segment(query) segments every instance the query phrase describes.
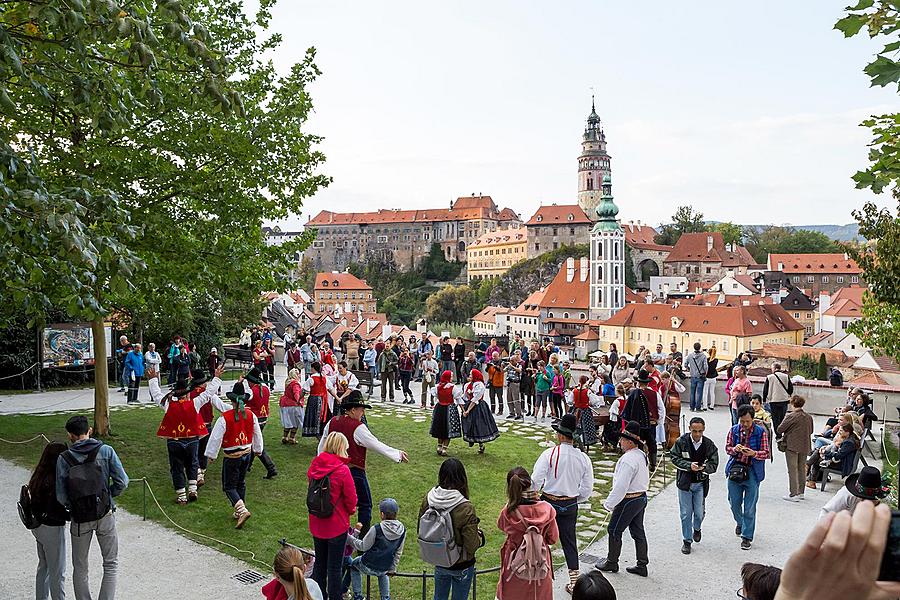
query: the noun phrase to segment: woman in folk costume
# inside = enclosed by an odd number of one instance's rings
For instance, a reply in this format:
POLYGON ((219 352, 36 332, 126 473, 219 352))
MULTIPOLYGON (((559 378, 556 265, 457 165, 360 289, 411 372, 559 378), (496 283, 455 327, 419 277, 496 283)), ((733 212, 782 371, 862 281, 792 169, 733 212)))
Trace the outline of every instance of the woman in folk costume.
MULTIPOLYGON (((207 435, 208 431, 199 412, 202 406, 210 402, 219 410, 223 412, 228 408, 212 391, 206 390, 191 400, 190 396, 191 388, 185 380, 179 380, 171 392, 164 395, 160 388, 158 379, 151 379, 149 383, 151 396, 166 411, 156 435, 166 439, 172 480, 176 493, 176 502, 181 506, 198 499, 197 482, 199 465, 198 450, 200 437, 207 435)), ((220 367, 215 372, 210 388, 217 389, 221 384, 220 375, 225 367, 220 367)))
POLYGON ((472 447, 475 443, 479 443, 479 453, 483 454, 485 450, 484 444, 499 437, 499 431, 489 407, 484 400, 486 390, 482 372, 478 369, 473 369, 469 377, 469 382, 464 388, 464 399, 466 403, 462 416, 462 425, 463 439, 472 447))
POLYGON ((579 380, 579 384, 573 391, 573 411, 575 415, 577 424, 576 429, 576 434, 585 450, 587 451, 591 445, 597 444, 598 439, 597 426, 594 417, 593 412, 590 407, 590 398, 589 381, 587 376, 581 376, 579 380))
POLYGON ((303 389, 308 394, 302 428, 302 436, 320 438, 322 430, 327 419, 325 419, 327 411, 326 403, 328 392, 328 380, 322 373, 322 364, 316 361, 311 364, 311 374, 303 384, 303 389))
POLYGON ((340 415, 342 412, 339 407, 350 395, 353 391, 359 389, 359 382, 357 377, 348 369, 348 365, 346 361, 339 361, 337 368, 337 372, 328 378, 330 386, 329 392, 333 399, 333 402, 330 401, 332 415, 340 415))
POLYGON ((225 411, 216 421, 207 444, 206 455, 210 461, 217 457, 220 447, 224 453, 222 472, 222 482, 223 490, 234 509, 233 517, 236 521, 235 529, 240 529, 251 515, 245 504, 246 484, 246 474, 253 459, 253 454, 260 455, 264 450, 262 432, 256 415, 243 404, 252 396, 245 392, 242 382, 238 380, 231 391, 225 394, 232 403, 233 408, 225 411))
POLYGON ((321 344, 321 361, 323 366, 328 365, 332 370, 336 370, 337 362, 334 354, 329 343, 324 341, 321 344))
POLYGON ((280 413, 283 430, 282 444, 297 444, 296 438, 297 430, 302 428, 304 414, 303 410, 305 394, 300 381, 300 371, 295 367, 290 370, 284 392, 279 401, 280 413))
POLYGON ((453 376, 451 370, 445 370, 441 375, 437 388, 437 404, 433 407, 430 435, 438 440, 437 455, 446 456, 450 440, 461 436, 461 424, 458 410, 455 403, 454 385, 451 380, 453 376))
MULTIPOLYGON (((249 391, 252 398, 245 404, 254 414, 257 418, 261 431, 264 430, 268 420, 270 409, 270 388, 263 380, 264 375, 260 373, 255 369, 251 369, 245 376, 239 378, 238 382, 246 381, 249 385, 249 391)), ((277 468, 267 452, 262 451, 258 456, 266 469, 267 473, 264 477, 266 479, 272 479, 277 476, 277 468)), ((252 467, 252 460, 251 464, 248 468, 252 467)))

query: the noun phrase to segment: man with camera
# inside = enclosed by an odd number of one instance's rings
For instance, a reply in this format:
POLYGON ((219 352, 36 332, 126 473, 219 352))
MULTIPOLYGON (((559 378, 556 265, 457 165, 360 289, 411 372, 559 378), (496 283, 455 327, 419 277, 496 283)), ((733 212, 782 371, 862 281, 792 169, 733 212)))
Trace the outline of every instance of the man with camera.
POLYGON ((759 486, 765 477, 765 464, 770 455, 770 442, 765 428, 753 422, 754 412, 752 406, 744 405, 738 409, 738 423, 729 430, 726 442, 726 452, 730 457, 726 466, 726 475, 728 479, 728 498, 736 525, 735 534, 741 537, 741 549, 750 550, 755 531, 756 509, 759 492, 759 486))
POLYGON ((670 457, 677 470, 676 485, 678 492, 683 544, 682 554, 691 554, 691 542, 701 542, 701 528, 705 513, 705 499, 709 491, 709 475, 717 471, 719 460, 718 451, 713 441, 704 435, 705 423, 701 417, 693 417, 689 425, 690 431, 677 439, 670 451, 670 457))

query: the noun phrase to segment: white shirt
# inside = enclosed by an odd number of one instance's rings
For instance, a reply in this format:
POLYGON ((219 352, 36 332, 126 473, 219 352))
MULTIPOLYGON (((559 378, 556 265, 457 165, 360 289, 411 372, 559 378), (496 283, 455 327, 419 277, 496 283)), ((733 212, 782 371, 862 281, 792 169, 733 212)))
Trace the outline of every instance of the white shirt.
MULTIPOLYGON (((231 408, 223 402, 215 392, 221 387, 222 383, 218 377, 214 377, 207 385, 206 389, 193 400, 196 411, 210 401, 221 414, 231 408)), ((154 402, 160 402, 163 409, 167 411, 169 404, 169 398, 162 392, 158 378, 153 378, 148 381, 151 398, 154 402)))
POLYGON ((588 500, 592 491, 594 478, 591 462, 587 455, 579 450, 574 448, 572 444, 560 444, 555 447, 546 449, 537 459, 532 472, 533 490, 542 491, 555 496, 574 497, 580 502, 584 502, 588 500))
POLYGON ((854 495, 844 486, 823 506, 818 516, 818 520, 821 520, 824 516, 830 512, 839 512, 843 510, 847 510, 852 514, 856 507, 862 500, 862 499, 854 495))
POLYGON ((432 359, 421 360, 420 366, 423 372, 429 372, 433 374, 431 384, 425 384, 423 378, 423 384, 427 385, 431 385, 436 383, 438 378, 437 374, 439 367, 437 361, 432 358, 432 359))
POLYGON ((485 383, 478 381, 476 381, 471 384, 471 391, 468 383, 463 388, 466 402, 478 403, 484 398, 486 390, 485 383), (472 395, 470 397, 470 390, 472 395))
MULTIPOLYGON (((400 462, 401 458, 400 451, 385 444, 376 438, 364 423, 354 430, 354 440, 358 445, 376 452, 395 462, 400 462)), ((318 445, 317 454, 321 454, 323 452, 326 439, 330 431, 330 421, 326 425, 318 445)))
MULTIPOLYGON (((224 435, 226 431, 226 425, 224 416, 220 416, 217 420, 209 437, 204 455, 212 459, 216 458, 223 441, 224 435)), ((242 450, 249 448, 256 454, 263 452, 263 442, 262 433, 256 416, 247 408, 245 413, 253 418, 253 430, 252 443, 231 447, 223 449, 227 452, 242 450)))
POLYGON ((608 497, 603 503, 606 509, 612 511, 624 498, 626 494, 645 492, 649 489, 649 469, 646 456, 643 451, 637 448, 633 448, 620 457, 616 465, 613 476, 613 486, 608 497))

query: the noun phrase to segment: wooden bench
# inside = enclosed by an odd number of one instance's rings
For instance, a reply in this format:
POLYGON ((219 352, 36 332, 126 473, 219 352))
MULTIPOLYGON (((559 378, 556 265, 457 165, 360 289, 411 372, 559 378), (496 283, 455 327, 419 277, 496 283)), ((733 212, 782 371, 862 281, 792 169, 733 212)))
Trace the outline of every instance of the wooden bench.
POLYGON ((253 365, 253 358, 251 349, 246 349, 235 346, 225 346, 224 350, 225 352, 224 356, 226 361, 231 360, 233 364, 238 364, 243 368, 246 364, 247 368, 253 365))
POLYGON ((367 397, 371 397, 375 386, 381 383, 376 384, 370 370, 363 371, 355 370, 351 371, 358 379, 361 392, 364 385, 367 389, 367 397))

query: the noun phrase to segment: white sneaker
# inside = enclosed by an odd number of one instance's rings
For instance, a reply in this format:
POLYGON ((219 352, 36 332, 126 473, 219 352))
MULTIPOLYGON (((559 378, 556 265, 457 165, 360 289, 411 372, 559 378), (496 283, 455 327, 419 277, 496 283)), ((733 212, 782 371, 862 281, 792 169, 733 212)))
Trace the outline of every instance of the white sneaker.
POLYGON ((793 497, 797 499, 798 500, 805 500, 805 495, 802 493, 801 493, 793 497))
POLYGON ((796 496, 785 495, 784 497, 783 495, 783 500, 785 500, 791 502, 799 502, 800 498, 796 496))

